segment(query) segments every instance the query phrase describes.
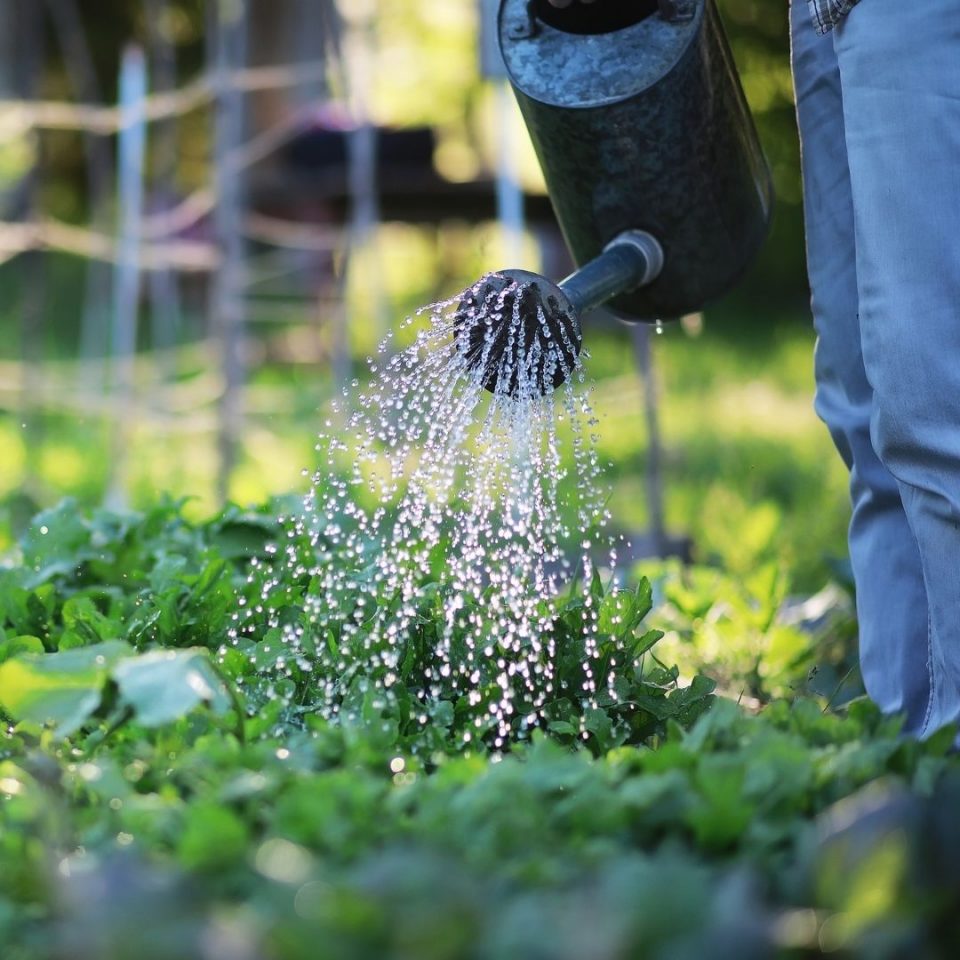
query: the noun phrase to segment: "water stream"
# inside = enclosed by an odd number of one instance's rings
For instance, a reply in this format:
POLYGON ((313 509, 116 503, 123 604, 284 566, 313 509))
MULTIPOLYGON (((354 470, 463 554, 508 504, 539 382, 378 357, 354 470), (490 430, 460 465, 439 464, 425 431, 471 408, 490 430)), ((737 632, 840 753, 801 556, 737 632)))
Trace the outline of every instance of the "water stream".
MULTIPOLYGON (((575 576, 583 595, 581 628, 588 662, 598 617, 589 593, 593 556, 606 525, 605 490, 593 431, 596 425, 578 351, 541 315, 532 336, 518 308, 523 291, 514 284, 492 286, 484 279, 456 298, 425 308, 402 325, 414 343, 394 354, 390 337, 369 361, 371 380, 364 388, 357 381, 327 422, 317 444, 319 459, 301 515, 292 520, 280 575, 267 584, 261 604, 269 613, 270 636, 257 650, 275 677, 288 664, 311 673, 317 685, 312 708, 328 718, 356 709, 373 691, 379 703, 403 686, 417 704, 466 702, 474 712, 475 735, 491 736, 496 747, 538 725, 544 706, 555 696, 557 598, 575 576), (307 584, 295 614, 285 604, 286 586, 293 581, 307 584), (493 393, 483 389, 494 367, 498 375, 493 393), (559 366, 565 383, 552 387, 559 366)), ((587 665, 584 688, 568 695, 590 698, 597 694, 587 665)), ((426 724, 426 711, 414 719, 426 724)))

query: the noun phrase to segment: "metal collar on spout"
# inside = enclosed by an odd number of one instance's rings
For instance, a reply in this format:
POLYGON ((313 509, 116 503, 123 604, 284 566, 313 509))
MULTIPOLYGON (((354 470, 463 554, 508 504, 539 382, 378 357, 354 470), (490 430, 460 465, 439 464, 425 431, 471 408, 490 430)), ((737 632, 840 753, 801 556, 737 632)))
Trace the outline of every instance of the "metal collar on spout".
POLYGON ((647 265, 646 271, 642 273, 635 286, 639 287, 651 283, 658 278, 663 269, 665 257, 663 249, 659 241, 650 233, 640 230, 629 230, 621 233, 604 248, 605 252, 619 246, 626 245, 632 247, 645 258, 647 265))

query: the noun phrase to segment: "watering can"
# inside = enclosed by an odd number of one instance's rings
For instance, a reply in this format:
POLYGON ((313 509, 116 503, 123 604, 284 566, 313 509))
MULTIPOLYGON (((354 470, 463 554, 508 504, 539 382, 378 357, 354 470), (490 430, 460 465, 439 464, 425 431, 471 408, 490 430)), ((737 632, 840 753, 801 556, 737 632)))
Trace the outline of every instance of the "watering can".
MULTIPOLYGON (((772 182, 714 0, 607 0, 558 8, 543 0, 501 0, 498 19, 499 44, 509 78, 541 166, 556 216, 578 270, 559 284, 532 272, 509 269, 490 276, 473 301, 512 287, 532 341, 546 328, 554 343, 563 341, 572 357, 580 351, 582 313, 604 304, 622 320, 656 322, 694 312, 729 290, 746 270, 767 235, 772 205, 772 182)), ((488 389, 496 389, 497 344, 484 352, 488 389)), ((544 390, 563 381, 571 365, 563 363, 544 378, 544 390)))

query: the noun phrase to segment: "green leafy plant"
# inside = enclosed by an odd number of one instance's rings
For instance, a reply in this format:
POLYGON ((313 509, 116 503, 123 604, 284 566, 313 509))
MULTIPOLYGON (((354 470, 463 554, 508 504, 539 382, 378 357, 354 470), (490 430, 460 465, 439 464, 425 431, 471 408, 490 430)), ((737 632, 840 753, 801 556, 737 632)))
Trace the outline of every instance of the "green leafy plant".
MULTIPOLYGON (((272 571, 268 544, 282 534, 274 504, 254 513, 232 509, 202 525, 186 522, 179 504, 167 501, 144 514, 81 513, 66 504, 38 516, 13 562, 0 571, 0 704, 7 721, 0 732, 0 929, 5 960, 209 956, 370 960, 377 958, 691 957, 813 955, 825 948, 853 957, 951 955, 960 934, 954 905, 960 842, 953 814, 960 795, 951 728, 922 743, 900 736, 897 718, 884 718, 862 698, 835 710, 824 698, 775 699, 748 713, 700 676, 687 681, 663 661, 649 582, 612 591, 593 581, 601 638, 591 669, 614 674, 613 693, 590 706, 558 695, 547 722, 504 754, 479 737, 466 746, 454 734, 466 715, 449 694, 415 702, 424 724, 377 697, 375 685, 345 689, 357 708, 331 720, 313 707, 309 677, 270 672, 279 657, 267 633, 229 640, 242 599, 251 603, 272 571), (268 686, 283 679, 292 687, 271 698, 268 686)), ((559 673, 576 690, 585 665, 574 653, 582 618, 571 596, 555 627, 568 652, 559 673)), ((694 648, 698 619, 723 600, 701 585, 684 602, 694 648)), ((772 601, 726 614, 749 634, 774 618, 772 601)), ((287 582, 279 590, 291 617, 309 583, 287 582)), ((427 654, 413 647, 407 669, 413 678, 427 654)), ((429 603, 421 613, 425 632, 437 615, 429 603)))

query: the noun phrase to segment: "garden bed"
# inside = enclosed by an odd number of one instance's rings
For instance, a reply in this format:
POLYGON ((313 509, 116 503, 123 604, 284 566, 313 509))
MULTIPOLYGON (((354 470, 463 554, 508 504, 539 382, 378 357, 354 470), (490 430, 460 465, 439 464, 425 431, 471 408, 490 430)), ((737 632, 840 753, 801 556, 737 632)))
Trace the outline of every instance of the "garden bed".
POLYGON ((952 730, 918 745, 861 698, 839 708, 816 696, 760 698, 749 712, 703 677, 684 676, 658 658, 648 582, 614 594, 597 581, 593 598, 619 611, 605 642, 644 654, 623 682, 621 701, 570 712, 505 751, 490 749, 481 733, 466 748, 456 735, 462 712, 455 701, 421 704, 431 719, 421 726, 374 697, 329 722, 300 697, 310 678, 295 674, 292 696, 271 696, 256 680, 254 648, 223 648, 243 598, 255 598, 270 571, 268 543, 282 536, 275 503, 253 512, 232 508, 201 524, 184 519, 181 503, 165 502, 142 514, 83 513, 67 502, 35 518, 0 577, 0 702, 6 723, 0 743, 0 939, 3 959, 348 958, 671 958, 802 956, 830 952, 863 957, 949 957, 960 948, 957 902, 960 885, 960 767, 949 754, 952 730))

